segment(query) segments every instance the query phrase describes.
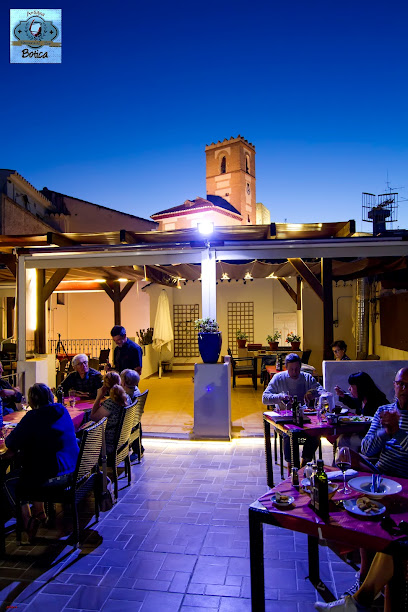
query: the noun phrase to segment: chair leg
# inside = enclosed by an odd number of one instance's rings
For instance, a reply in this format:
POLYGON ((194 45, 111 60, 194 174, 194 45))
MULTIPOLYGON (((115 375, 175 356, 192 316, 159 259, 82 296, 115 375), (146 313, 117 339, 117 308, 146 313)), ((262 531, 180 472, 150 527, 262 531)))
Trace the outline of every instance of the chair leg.
POLYGON ((283 456, 283 438, 280 434, 279 439, 280 457, 280 466, 281 478, 283 481, 284 477, 284 473, 283 456))
POLYGON ((129 454, 128 454, 125 459, 125 465, 127 470, 128 480, 128 486, 130 486, 131 482, 131 467, 129 454))
POLYGON ((78 517, 77 504, 75 499, 72 504, 73 514, 74 530, 73 528, 74 549, 78 549, 79 539, 79 521, 78 517))
POLYGON ((115 461, 113 468, 113 475, 112 473, 114 485, 114 491, 115 501, 119 500, 118 499, 118 475, 116 462, 115 461))

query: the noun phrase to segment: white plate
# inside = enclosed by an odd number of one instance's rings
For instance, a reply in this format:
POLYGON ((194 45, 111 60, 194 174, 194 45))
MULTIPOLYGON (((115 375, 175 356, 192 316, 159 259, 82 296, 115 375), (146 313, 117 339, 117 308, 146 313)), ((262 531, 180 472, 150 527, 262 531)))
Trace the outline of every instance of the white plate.
POLYGON ((294 497, 290 496, 287 502, 278 502, 276 499, 275 495, 273 494, 271 497, 271 501, 277 506, 284 508, 290 506, 294 501, 294 497))
MULTIPOLYGON (((327 474, 329 481, 338 480, 343 480, 343 475, 341 471, 330 471, 332 472, 327 472, 327 474)), ((359 473, 355 470, 353 469, 349 469, 345 471, 346 479, 346 480, 353 477, 357 475, 359 473)))
POLYGON ((367 476, 362 476, 351 479, 348 483, 352 488, 363 493, 369 497, 375 499, 380 499, 387 495, 391 495, 399 493, 402 489, 402 485, 395 481, 388 478, 383 478, 380 487, 380 491, 376 493, 371 492, 371 473, 367 476))
POLYGON ((384 514, 386 509, 384 505, 378 502, 374 502, 377 508, 376 510, 373 510, 368 513, 365 512, 358 507, 356 499, 348 499, 343 501, 343 505, 346 510, 352 514, 360 517, 369 518, 375 517, 384 514))

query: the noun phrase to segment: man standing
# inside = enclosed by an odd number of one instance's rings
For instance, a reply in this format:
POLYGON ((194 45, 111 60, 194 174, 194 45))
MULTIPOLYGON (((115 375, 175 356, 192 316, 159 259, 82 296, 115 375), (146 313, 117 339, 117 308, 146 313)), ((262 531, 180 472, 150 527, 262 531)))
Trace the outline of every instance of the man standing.
MULTIPOLYGON (((315 379, 309 373, 301 372, 301 359, 297 354, 293 353, 286 356, 285 362, 286 370, 275 374, 263 394, 262 399, 262 403, 266 405, 277 404, 281 407, 286 408, 284 400, 297 396, 299 402, 308 401, 319 395, 324 390, 315 379)), ((319 439, 314 437, 308 436, 303 447, 302 458, 302 466, 311 461, 319 443, 319 439)), ((290 441, 288 435, 283 435, 284 447, 284 457, 287 462, 289 473, 291 468, 291 462, 290 441)))
MULTIPOLYGON (((18 387, 14 388, 9 384, 9 382, 2 378, 0 378, 0 393, 0 398, 2 398, 3 408, 3 415, 9 414, 15 411, 22 410, 22 395, 18 387)), ((4 371, 2 364, 0 361, 0 377, 2 376, 4 371)))
POLYGON ((67 395, 70 389, 75 390, 80 397, 95 399, 97 394, 97 390, 102 386, 102 376, 100 372, 89 367, 87 354, 76 354, 72 360, 72 365, 75 371, 70 373, 61 384, 64 394, 67 395))
POLYGON ((125 327, 116 324, 111 331, 111 335, 113 340, 117 345, 115 349, 113 358, 114 364, 113 366, 116 371, 121 372, 126 369, 132 369, 141 374, 142 366, 142 350, 139 345, 127 338, 125 327))

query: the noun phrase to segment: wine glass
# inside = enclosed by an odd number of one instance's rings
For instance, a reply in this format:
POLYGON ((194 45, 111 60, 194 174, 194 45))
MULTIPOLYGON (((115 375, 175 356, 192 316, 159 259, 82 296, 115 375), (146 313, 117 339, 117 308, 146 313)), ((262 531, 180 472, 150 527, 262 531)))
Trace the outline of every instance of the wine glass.
POLYGON ((292 399, 290 396, 285 396, 282 400, 286 407, 287 410, 290 403, 291 403, 292 399))
POLYGON ((348 486, 346 482, 346 477, 345 472, 351 468, 351 464, 350 449, 344 446, 337 448, 336 454, 336 465, 339 467, 343 474, 343 489, 339 489, 339 492, 343 493, 347 495, 347 494, 351 493, 351 489, 348 486))

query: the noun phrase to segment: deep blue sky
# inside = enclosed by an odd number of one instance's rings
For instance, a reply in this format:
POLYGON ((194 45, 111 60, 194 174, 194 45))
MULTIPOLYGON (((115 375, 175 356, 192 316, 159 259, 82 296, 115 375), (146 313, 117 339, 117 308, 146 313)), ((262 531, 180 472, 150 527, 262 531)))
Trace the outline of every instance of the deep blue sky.
MULTIPOLYGON (((20 1, 3 4, 0 10, 1 136, 0 167, 15 169, 37 188, 46 187, 147 218, 151 214, 199 195, 205 196, 205 144, 240 134, 256 145, 257 200, 269 207, 273 221, 302 222, 356 219, 358 229, 369 231, 368 223, 361 225, 361 191, 380 193, 386 190, 387 170, 391 187, 399 187, 400 198, 408 198, 407 61, 406 39, 408 10, 406 1, 263 1, 156 2, 50 1, 29 8, 63 8, 63 63, 59 65, 9 65, 9 9, 24 6, 20 1)), ((400 202, 399 227, 408 227, 408 202, 400 202)))

